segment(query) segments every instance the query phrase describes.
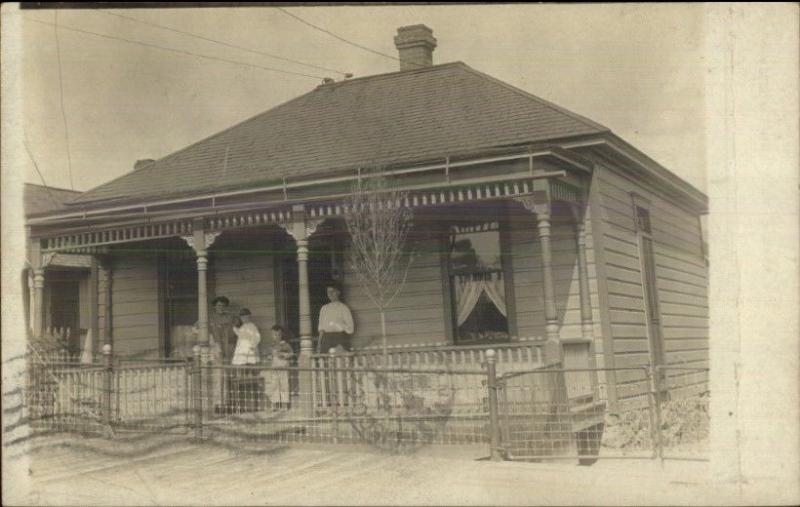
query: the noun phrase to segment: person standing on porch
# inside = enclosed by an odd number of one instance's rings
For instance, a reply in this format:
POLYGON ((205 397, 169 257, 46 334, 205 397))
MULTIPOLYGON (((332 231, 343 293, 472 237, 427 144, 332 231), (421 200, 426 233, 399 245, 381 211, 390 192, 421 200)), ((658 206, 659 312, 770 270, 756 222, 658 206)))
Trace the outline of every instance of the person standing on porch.
POLYGON ((341 291, 337 285, 330 284, 326 287, 327 295, 330 302, 322 307, 320 311, 318 329, 319 334, 318 353, 327 353, 331 347, 340 350, 350 351, 350 338, 354 331, 354 322, 349 308, 344 303, 340 301, 341 291))
POLYGON ((209 318, 209 331, 212 341, 212 348, 216 350, 222 362, 229 363, 232 357, 235 344, 235 334, 233 328, 234 317, 228 310, 230 303, 229 299, 224 296, 219 296, 212 300, 212 304, 214 311, 209 318))
POLYGON ((218 366, 212 372, 212 386, 215 409, 218 413, 225 407, 230 377, 219 366, 229 362, 232 356, 235 337, 233 326, 234 317, 227 311, 231 301, 226 296, 216 296, 211 303, 214 310, 209 317, 208 327, 210 342, 209 359, 212 366, 218 366))
POLYGON ((273 409, 288 408, 290 400, 289 368, 293 353, 291 346, 286 339, 285 332, 282 326, 275 324, 272 328, 271 363, 273 369, 262 371, 261 375, 264 380, 266 394, 273 406, 273 409))
POLYGON ((229 406, 234 413, 258 410, 262 394, 257 381, 257 371, 246 367, 256 365, 259 361, 259 345, 261 341, 261 335, 259 329, 251 320, 251 313, 249 309, 243 307, 239 312, 233 330, 237 337, 236 345, 231 360, 231 365, 244 367, 232 370, 228 376, 229 388, 228 394, 229 398, 229 406))
POLYGON ((258 346, 261 340, 261 336, 257 327, 251 320, 251 314, 250 310, 246 308, 242 308, 239 313, 239 318, 240 326, 232 328, 237 337, 236 346, 230 364, 240 366, 257 364, 259 359, 258 346))

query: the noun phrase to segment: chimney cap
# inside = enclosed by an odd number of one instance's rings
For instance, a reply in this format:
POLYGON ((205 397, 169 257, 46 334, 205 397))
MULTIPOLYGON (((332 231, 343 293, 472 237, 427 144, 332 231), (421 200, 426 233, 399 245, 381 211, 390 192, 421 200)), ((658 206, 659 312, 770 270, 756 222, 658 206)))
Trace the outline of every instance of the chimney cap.
POLYGON ((397 28, 397 35, 394 39, 397 48, 402 49, 418 45, 428 45, 432 51, 437 45, 437 41, 433 36, 433 30, 429 27, 423 24, 416 24, 397 28))
POLYGON ((416 69, 433 66, 433 61, 432 54, 437 45, 437 41, 433 36, 433 30, 424 24, 417 24, 400 27, 397 30, 397 34, 394 38, 395 45, 399 53, 400 67, 401 71, 416 69))

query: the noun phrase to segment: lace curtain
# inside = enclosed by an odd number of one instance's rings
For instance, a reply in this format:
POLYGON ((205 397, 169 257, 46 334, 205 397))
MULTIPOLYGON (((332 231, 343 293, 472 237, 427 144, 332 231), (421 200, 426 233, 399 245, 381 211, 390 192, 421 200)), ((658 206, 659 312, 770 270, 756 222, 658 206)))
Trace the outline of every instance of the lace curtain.
POLYGON ((485 292, 489 298, 503 316, 507 316, 504 285, 501 273, 488 273, 485 275, 465 275, 455 277, 456 286, 457 312, 457 325, 461 325, 468 319, 479 299, 481 295, 485 292))

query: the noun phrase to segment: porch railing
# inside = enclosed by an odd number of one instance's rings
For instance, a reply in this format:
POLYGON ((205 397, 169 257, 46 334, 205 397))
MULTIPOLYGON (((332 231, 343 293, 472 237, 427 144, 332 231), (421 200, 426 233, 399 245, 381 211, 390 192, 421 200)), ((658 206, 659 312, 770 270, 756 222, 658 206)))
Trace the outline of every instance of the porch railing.
MULTIPOLYGON (((707 368, 670 366, 615 368, 633 385, 641 385, 644 407, 630 405, 623 414, 610 418, 604 401, 596 399, 589 403, 570 397, 569 380, 585 374, 593 376, 609 369, 566 367, 552 363, 497 373, 499 354, 471 347, 444 352, 458 356, 456 366, 433 360, 405 368, 400 357, 425 357, 431 350, 403 350, 394 366, 368 366, 365 356, 379 352, 317 355, 315 367, 228 366, 205 363, 199 348, 192 362, 138 361, 129 364, 111 360, 110 350, 105 350, 103 367, 46 361, 39 355, 30 355, 23 411, 32 430, 115 434, 119 430, 161 433, 168 429, 237 448, 261 442, 349 442, 393 447, 438 444, 489 444, 493 458, 503 454, 510 459, 576 458, 591 461, 597 458, 641 458, 653 457, 691 459, 707 434, 707 368), (304 382, 292 393, 290 378, 310 373, 316 374, 315 383, 304 382)), ((511 344, 511 359, 529 344, 511 344)))
MULTIPOLYGON (((383 350, 378 348, 361 349, 356 351, 312 355, 311 366, 312 405, 319 411, 324 411, 336 404, 340 407, 347 401, 344 393, 351 389, 350 380, 342 372, 352 370, 381 368, 441 371, 455 370, 480 372, 486 369, 486 352, 490 349, 495 350, 496 372, 500 374, 516 371, 533 370, 559 364, 560 358, 547 360, 555 354, 544 339, 520 341, 487 345, 443 345, 391 347, 387 351, 387 359, 384 365, 383 350)), ((481 408, 468 393, 486 389, 485 377, 461 375, 453 377, 455 384, 453 389, 461 399, 454 400, 455 409, 463 414, 478 412, 481 408)))
MULTIPOLYGON (((491 348, 496 352, 498 371, 543 366, 547 363, 546 340, 531 340, 504 343, 494 343, 490 345, 440 345, 391 347, 387 349, 388 362, 386 366, 394 368, 404 368, 409 367, 438 369, 445 365, 460 369, 481 369, 486 362, 486 351, 491 348)), ((350 352, 343 352, 338 355, 346 357, 353 366, 365 367, 383 365, 383 349, 371 347, 350 352)), ((328 359, 329 354, 312 354, 312 361, 319 365, 328 359)))

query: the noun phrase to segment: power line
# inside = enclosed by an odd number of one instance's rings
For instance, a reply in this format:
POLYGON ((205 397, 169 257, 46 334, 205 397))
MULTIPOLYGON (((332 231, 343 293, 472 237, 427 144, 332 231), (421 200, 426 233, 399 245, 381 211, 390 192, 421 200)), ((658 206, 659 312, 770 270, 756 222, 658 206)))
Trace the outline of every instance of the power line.
MULTIPOLYGON (((248 67, 256 68, 273 72, 300 76, 315 79, 323 79, 324 76, 313 75, 290 71, 269 67, 218 57, 158 45, 114 36, 99 33, 63 25, 59 25, 60 30, 67 30, 99 37, 107 39, 120 41, 151 48, 217 61, 225 62, 248 67)), ((53 26, 53 23, 26 17, 27 20, 42 24, 53 26)))
POLYGON ((397 61, 402 61, 400 58, 381 52, 346 39, 332 32, 313 24, 294 14, 281 7, 275 7, 280 11, 302 23, 310 27, 327 34, 343 42, 353 46, 384 57, 397 61))
POLYGON ((71 190, 74 190, 71 162, 70 144, 69 139, 67 122, 64 104, 63 82, 62 71, 62 66, 60 48, 60 44, 58 34, 58 11, 57 8, 54 12, 54 31, 58 65, 59 87, 59 92, 60 104, 62 115, 66 147, 68 163, 68 171, 71 190))
POLYGON ((49 187, 46 182, 41 172, 29 146, 26 134, 23 134, 23 143, 26 149, 27 154, 33 164, 35 169, 38 174, 47 193, 53 203, 56 207, 60 207, 58 203, 52 194, 49 187))
POLYGON ((146 25, 192 37, 217 44, 268 57, 325 71, 334 72, 343 75, 347 74, 342 71, 312 64, 277 55, 214 39, 190 32, 170 27, 128 16, 103 10, 99 10, 98 12, 146 25))

